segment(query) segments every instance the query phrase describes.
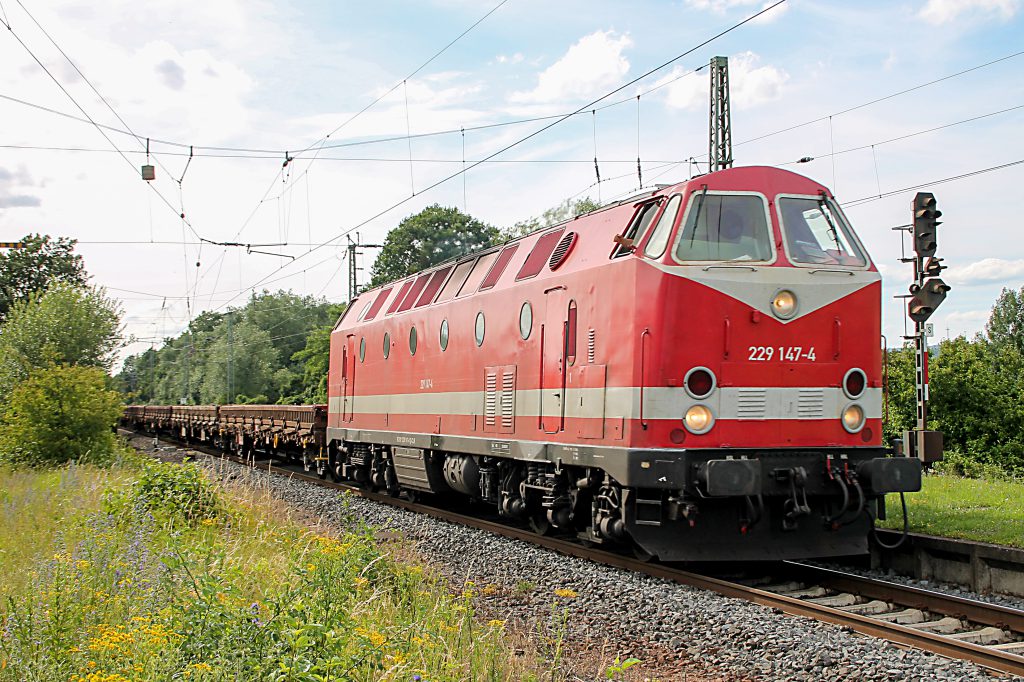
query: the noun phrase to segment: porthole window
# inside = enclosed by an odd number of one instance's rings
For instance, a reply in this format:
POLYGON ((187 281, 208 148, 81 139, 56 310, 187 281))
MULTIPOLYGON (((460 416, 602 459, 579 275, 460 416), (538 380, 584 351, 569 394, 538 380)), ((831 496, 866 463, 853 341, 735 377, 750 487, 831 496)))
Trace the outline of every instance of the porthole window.
POLYGON ((440 328, 440 346, 442 351, 445 351, 448 345, 449 335, 449 327, 447 319, 443 319, 440 328))
POLYGON ((415 355, 417 347, 417 331, 414 325, 410 330, 409 339, 409 349, 411 355, 415 355))
POLYGON ((485 319, 484 314, 481 310, 476 317, 475 326, 475 338, 477 346, 482 346, 485 335, 485 319))
POLYGON ((366 346, 366 342, 365 337, 361 337, 359 349, 359 359, 361 363, 364 362, 365 356, 366 346))
POLYGON ((389 356, 391 342, 390 341, 390 334, 386 331, 384 335, 383 346, 383 355, 386 360, 389 356))
POLYGON ((522 304, 519 321, 519 326, 522 340, 527 340, 531 334, 533 322, 532 306, 528 300, 522 304))

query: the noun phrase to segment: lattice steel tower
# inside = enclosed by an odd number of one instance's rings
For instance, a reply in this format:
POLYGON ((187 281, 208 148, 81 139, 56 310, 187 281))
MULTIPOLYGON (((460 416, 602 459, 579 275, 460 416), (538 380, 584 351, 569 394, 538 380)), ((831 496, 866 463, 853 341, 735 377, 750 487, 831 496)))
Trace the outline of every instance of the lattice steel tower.
POLYGON ((716 56, 710 61, 710 79, 709 164, 709 172, 730 168, 733 164, 729 92, 728 57, 716 56))

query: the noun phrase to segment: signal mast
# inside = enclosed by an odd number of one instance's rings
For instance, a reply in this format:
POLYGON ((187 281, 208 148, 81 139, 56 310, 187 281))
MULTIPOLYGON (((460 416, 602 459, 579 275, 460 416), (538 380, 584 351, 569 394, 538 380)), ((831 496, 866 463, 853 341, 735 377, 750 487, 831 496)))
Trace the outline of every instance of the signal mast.
POLYGON ((927 341, 930 324, 926 324, 927 320, 944 300, 950 288, 938 275, 948 266, 941 265, 942 259, 936 257, 938 219, 943 214, 938 210, 934 195, 929 192, 920 192, 915 195, 912 205, 913 221, 911 225, 894 229, 912 232, 914 255, 909 258, 901 258, 902 262, 911 262, 914 267, 914 281, 911 285, 907 311, 908 316, 914 323, 914 334, 903 338, 914 343, 915 351, 916 422, 915 429, 903 433, 903 442, 908 454, 916 456, 925 463, 941 460, 943 448, 942 432, 927 430, 928 374, 928 350, 927 341))

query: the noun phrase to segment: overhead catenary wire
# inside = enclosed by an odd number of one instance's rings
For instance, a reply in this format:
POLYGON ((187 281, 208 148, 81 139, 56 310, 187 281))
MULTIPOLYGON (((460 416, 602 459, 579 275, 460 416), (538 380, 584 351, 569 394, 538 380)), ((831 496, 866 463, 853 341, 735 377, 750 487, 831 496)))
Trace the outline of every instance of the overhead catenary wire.
MULTIPOLYGON (((759 11, 719 32, 659 65, 554 121, 502 147, 476 163, 470 164, 467 168, 448 175, 421 190, 421 194, 437 187, 476 167, 487 160, 494 158, 548 130, 571 117, 583 111, 594 108, 599 103, 687 56, 763 15, 788 1, 778 0, 759 11)), ((325 246, 332 244, 345 236, 408 202, 413 197, 406 197, 385 208, 297 257, 293 263, 325 246)), ((255 282, 252 286, 259 286, 289 265, 285 264, 255 282)))

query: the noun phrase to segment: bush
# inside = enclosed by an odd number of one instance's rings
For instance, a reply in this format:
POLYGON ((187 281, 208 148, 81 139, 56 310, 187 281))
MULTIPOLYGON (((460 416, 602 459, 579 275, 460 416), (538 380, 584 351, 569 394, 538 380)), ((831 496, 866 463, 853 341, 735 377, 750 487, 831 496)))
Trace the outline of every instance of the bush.
POLYGON ((94 367, 68 366, 54 366, 34 371, 26 380, 16 385, 10 393, 3 417, 3 427, 0 431, 0 462, 35 466, 73 461, 84 463, 105 463, 110 461, 117 450, 114 429, 122 410, 120 394, 106 388, 107 376, 102 370, 94 367))
POLYGON ((108 494, 105 503, 107 510, 116 515, 149 513, 162 525, 174 526, 192 525, 224 515, 224 506, 216 490, 196 464, 187 461, 179 465, 149 460, 143 463, 141 475, 128 490, 108 494))

